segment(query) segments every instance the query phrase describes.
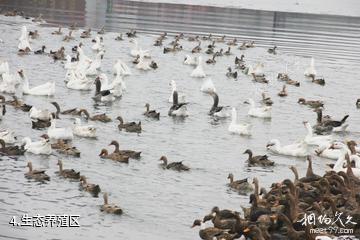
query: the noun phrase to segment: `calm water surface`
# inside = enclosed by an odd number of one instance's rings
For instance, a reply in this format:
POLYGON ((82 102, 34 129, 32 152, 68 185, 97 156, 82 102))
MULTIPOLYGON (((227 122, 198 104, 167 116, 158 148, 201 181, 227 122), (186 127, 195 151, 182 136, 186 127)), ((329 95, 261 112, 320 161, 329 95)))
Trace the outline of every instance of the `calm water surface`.
MULTIPOLYGON (((4 9, 21 9, 33 17, 42 12, 48 24, 41 26, 20 18, 0 17, 0 38, 5 41, 0 46, 0 58, 9 61, 12 74, 23 68, 32 86, 48 81, 56 81, 56 96, 52 98, 29 96, 21 96, 26 102, 40 108, 52 108, 50 102, 56 100, 65 109, 76 107, 86 107, 92 114, 105 112, 113 118, 121 114, 127 121, 142 120, 143 132, 139 135, 117 131, 117 123, 94 123, 98 129, 98 140, 75 138, 73 144, 81 150, 83 156, 79 159, 57 155, 45 157, 28 154, 16 160, 1 157, 0 166, 0 239, 114 239, 198 239, 198 230, 189 229, 194 219, 204 216, 213 206, 241 210, 240 205, 248 207, 248 196, 242 196, 226 188, 228 172, 232 172, 236 178, 258 177, 262 186, 269 187, 271 183, 293 177, 287 166, 296 165, 302 175, 306 169, 305 159, 270 155, 277 165, 272 169, 248 168, 245 162, 246 156, 242 154, 248 147, 258 154, 264 154, 267 141, 276 137, 285 144, 300 140, 306 133, 301 121, 315 122, 315 114, 309 109, 296 103, 299 97, 324 100, 326 107, 324 112, 338 119, 349 113, 349 133, 335 136, 340 139, 360 139, 360 114, 354 103, 359 96, 359 56, 360 18, 314 15, 167 4, 157 4, 128 1, 50 1, 18 1, 2 0, 0 6, 4 9), (61 37, 49 35, 58 24, 64 25, 74 23, 96 29, 104 25, 107 32, 104 36, 106 51, 101 70, 112 79, 111 71, 115 60, 120 58, 130 66, 133 74, 126 78, 127 90, 122 99, 109 106, 94 106, 91 97, 94 92, 81 92, 68 89, 64 86, 65 72, 62 64, 44 56, 17 57, 17 39, 22 25, 26 25, 29 30, 39 29, 41 37, 31 43, 34 50, 45 44, 48 50, 64 46, 69 54, 70 47, 79 43, 80 30, 75 33, 77 40, 67 43, 61 42, 61 37), (194 47, 194 43, 183 42, 184 51, 173 54, 163 54, 162 49, 151 46, 156 34, 163 31, 193 33, 212 33, 237 37, 241 40, 254 39, 259 47, 244 52, 247 63, 264 62, 266 75, 272 80, 269 85, 254 84, 249 78, 241 74, 237 82, 225 77, 226 67, 232 65, 235 54, 240 56, 242 52, 234 48, 232 56, 221 57, 215 66, 204 66, 206 73, 212 78, 219 94, 221 104, 237 107, 239 120, 253 124, 253 136, 248 138, 229 134, 227 130, 229 120, 214 122, 207 114, 212 102, 211 97, 200 92, 201 80, 190 78, 191 68, 182 64, 183 57, 194 47), (103 198, 93 198, 78 189, 78 183, 59 178, 54 173, 57 169, 56 160, 63 158, 64 168, 74 168, 88 177, 89 181, 100 185, 103 191, 109 192, 110 200, 124 208, 125 214, 120 216, 105 215, 98 210, 103 198), (20 216, 26 212, 30 215, 43 214, 80 214, 81 228, 47 228, 13 227, 8 224, 12 216, 20 216), (129 54, 132 44, 126 39, 120 43, 114 41, 117 32, 125 32, 128 28, 140 29, 138 40, 143 49, 150 49, 154 60, 158 62, 159 69, 147 72, 139 71, 133 67, 129 54), (118 140, 122 148, 143 151, 141 161, 132 160, 127 166, 97 157, 101 148, 107 147, 111 140, 118 140), (173 78, 177 83, 178 89, 188 99, 190 116, 183 121, 167 117, 169 91, 169 83, 173 78), (249 97, 259 99, 262 91, 266 91, 274 100, 272 121, 250 118, 246 116, 248 107, 242 103, 249 97), (28 159, 32 161, 35 168, 45 168, 52 179, 48 184, 39 184, 24 179, 28 159), (187 174, 161 170, 158 165, 160 155, 167 155, 170 161, 183 161, 193 169, 187 174), (278 72, 284 72, 286 64, 291 77, 301 82, 301 87, 288 86, 289 97, 280 99, 277 95, 283 84, 275 79, 278 72), (315 85, 302 77, 311 56, 315 56, 318 73, 326 79, 326 87, 315 85), (162 113, 160 122, 145 119, 142 115, 146 101, 162 113), (275 44, 280 48, 277 56, 267 54, 265 47, 275 44)), ((35 140, 45 131, 31 130, 31 122, 27 114, 9 107, 7 114, 1 123, 1 127, 14 130, 19 137, 31 136, 35 140)), ((314 170, 320 174, 324 172, 331 160, 314 158, 314 170)), ((93 57, 91 39, 82 39, 87 55, 93 57)), ((65 115, 58 122, 58 126, 71 126, 73 120, 65 115)))

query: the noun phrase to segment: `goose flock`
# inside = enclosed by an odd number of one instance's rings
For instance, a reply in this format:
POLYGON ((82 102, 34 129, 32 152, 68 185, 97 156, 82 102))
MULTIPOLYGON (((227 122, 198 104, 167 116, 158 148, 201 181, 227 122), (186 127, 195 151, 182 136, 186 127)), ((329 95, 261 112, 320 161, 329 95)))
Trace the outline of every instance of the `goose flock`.
MULTIPOLYGON (((202 106, 213 124, 225 125, 223 129, 224 134, 232 134, 239 138, 256 138, 256 120, 271 121, 273 109, 278 107, 265 91, 261 92, 261 98, 254 95, 250 98, 242 99, 243 109, 237 109, 238 103, 222 101, 220 92, 204 67, 219 64, 222 58, 234 58, 233 64, 223 68, 223 79, 235 82, 248 81, 263 88, 270 88, 272 79, 264 71, 265 63, 259 62, 253 66, 247 62, 247 49, 257 48, 254 41, 239 42, 238 38, 212 35, 192 36, 181 33, 171 37, 167 32, 155 37, 152 49, 145 49, 139 44, 141 36, 136 30, 131 30, 110 40, 116 42, 129 41, 132 45, 127 58, 115 59, 111 74, 102 70, 103 61, 113 46, 106 46, 104 40, 108 37, 104 27, 97 31, 90 29, 82 31, 74 24, 67 29, 60 27, 51 33, 51 40, 70 47, 47 51, 46 43, 41 42, 41 31, 29 31, 25 25, 20 28, 16 56, 20 62, 34 54, 48 60, 49 64, 60 64, 64 70, 63 80, 52 80, 36 85, 28 78, 27 71, 37 71, 20 69, 13 73, 6 59, 0 61, 0 97, 1 103, 0 120, 6 119, 9 111, 13 111, 25 121, 32 122, 29 126, 36 134, 19 139, 15 133, 15 129, 0 129, 0 154, 11 159, 34 155, 50 156, 56 154, 58 170, 54 177, 78 182, 80 189, 96 197, 102 192, 103 202, 98 211, 119 215, 126 213, 126 209, 109 202, 109 195, 97 184, 88 182, 88 178, 77 170, 64 168, 68 158, 81 158, 81 151, 73 145, 84 138, 92 140, 94 148, 104 141, 115 149, 111 154, 105 145, 97 148, 99 155, 94 157, 126 165, 133 161, 137 162, 151 150, 122 150, 115 134, 127 133, 140 138, 142 133, 152 131, 148 126, 149 121, 161 124, 163 118, 185 121, 192 116, 191 107, 195 104, 177 85, 175 78, 168 81, 165 88, 169 95, 162 101, 169 105, 166 111, 154 109, 153 102, 144 102, 137 116, 144 121, 134 120, 122 114, 115 117, 111 116, 112 104, 126 99, 128 91, 136 90, 127 79, 136 70, 145 76, 147 72, 161 70, 162 66, 155 58, 155 52, 169 58, 173 55, 182 54, 186 56, 178 64, 182 71, 188 72, 189 81, 199 81, 199 90, 214 103, 210 106, 202 106), (79 91, 93 106, 107 106, 107 112, 90 114, 90 110, 79 106, 64 110, 64 105, 74 107, 76 101, 68 99, 65 104, 59 104, 56 100, 60 85, 73 91, 79 91), (106 139, 98 139, 103 124, 111 125, 114 133, 106 139), (25 102, 22 96, 38 99, 52 108, 46 109, 25 102), (31 44, 38 40, 42 49, 34 49, 31 44), (245 111, 248 118, 239 118, 238 111, 245 111), (84 49, 91 49, 93 58, 89 57, 84 49), (184 43, 193 45, 188 50, 184 43), (59 120, 67 125, 58 125, 59 120)), ((274 158, 278 155, 307 159, 307 169, 306 176, 301 178, 295 166, 287 166, 294 174, 294 180, 287 179, 271 185, 271 189, 261 188, 256 176, 251 183, 246 177, 236 181, 234 173, 228 173, 228 188, 242 195, 249 195, 251 207, 234 210, 214 208, 202 218, 194 221, 192 227, 200 226, 199 237, 206 240, 250 239, 259 240, 282 239, 298 240, 307 239, 335 239, 335 234, 312 233, 310 229, 323 228, 323 224, 304 226, 298 223, 307 213, 325 214, 334 218, 338 212, 343 212, 345 217, 352 216, 354 222, 360 222, 360 148, 356 139, 352 140, 343 137, 349 129, 348 114, 338 119, 323 114, 325 102, 321 100, 300 98, 295 101, 313 114, 315 124, 299 118, 299 127, 304 128, 304 133, 296 142, 283 143, 277 138, 269 139, 262 153, 255 153, 250 149, 242 149, 248 158, 243 157, 249 168, 258 167, 271 170, 277 164, 274 158), (313 156, 333 160, 325 174, 319 176, 312 171, 313 156), (210 221, 214 226, 206 226, 210 221), (267 156, 265 151, 272 154, 267 156)), ((303 69, 304 80, 294 80, 287 71, 275 74, 282 85, 277 97, 285 101, 291 97, 292 91, 288 92, 288 88, 301 88, 302 81, 321 86, 325 86, 325 79, 318 76, 314 58, 310 59, 309 66, 303 69)), ((164 171, 192 174, 196 169, 191 167, 190 161, 171 161, 178 157, 174 154, 170 157, 163 155, 156 159, 164 171)), ((35 168, 29 160, 23 173, 26 178, 42 183, 53 181, 45 170, 35 168)), ((275 46, 268 49, 266 54, 279 56, 282 47, 275 46)), ((352 235, 360 236, 360 226, 348 224, 347 228, 353 229, 352 235)), ((8 17, 23 16, 20 12, 12 11, 3 14, 8 17)), ((40 16, 29 20, 37 24, 45 23, 40 16)), ((360 99, 354 98, 355 108, 360 108, 360 99)))

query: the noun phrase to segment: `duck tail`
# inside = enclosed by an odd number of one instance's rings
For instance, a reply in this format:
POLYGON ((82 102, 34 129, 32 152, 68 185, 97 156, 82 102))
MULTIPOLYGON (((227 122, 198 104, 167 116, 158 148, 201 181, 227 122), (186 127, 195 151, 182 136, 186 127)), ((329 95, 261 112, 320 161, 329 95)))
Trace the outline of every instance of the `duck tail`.
POLYGON ((350 115, 345 115, 341 121, 342 124, 346 121, 349 116, 350 115))

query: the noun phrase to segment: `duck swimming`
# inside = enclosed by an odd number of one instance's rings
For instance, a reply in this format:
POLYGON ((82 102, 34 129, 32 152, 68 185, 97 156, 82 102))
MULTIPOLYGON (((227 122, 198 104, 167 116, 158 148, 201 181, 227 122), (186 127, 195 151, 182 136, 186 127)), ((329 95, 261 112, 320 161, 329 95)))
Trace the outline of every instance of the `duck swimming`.
POLYGON ((237 71, 235 71, 233 72, 231 68, 232 67, 229 67, 227 68, 228 72, 226 73, 226 77, 231 78, 237 79, 238 75, 237 71))
POLYGON ((101 191, 100 186, 96 184, 88 183, 86 177, 82 175, 81 175, 79 180, 80 182, 80 189, 88 192, 94 197, 98 197, 98 195, 101 191))
POLYGON ((327 145, 332 141, 332 137, 331 135, 321 136, 314 136, 313 134, 313 130, 309 122, 305 121, 303 123, 305 127, 307 130, 307 134, 304 139, 304 141, 307 145, 311 145, 320 146, 327 145))
POLYGON ((232 173, 229 173, 228 178, 230 182, 228 184, 229 187, 237 191, 242 194, 245 194, 253 191, 254 189, 252 185, 248 183, 248 182, 247 178, 240 180, 234 180, 234 177, 232 173))
POLYGON ((159 120, 160 116, 160 113, 158 112, 155 111, 157 110, 150 110, 150 105, 151 104, 147 103, 145 104, 146 110, 147 111, 143 113, 145 116, 151 118, 159 120))
POLYGON ((207 64, 215 64, 216 62, 215 58, 216 56, 214 53, 213 57, 207 60, 206 61, 207 64))
POLYGON ((268 106, 272 106, 273 102, 271 99, 271 97, 267 97, 264 91, 262 94, 262 98, 260 102, 264 105, 268 106))
POLYGON ((59 167, 59 171, 57 172, 56 173, 61 176, 65 178, 76 179, 80 179, 80 172, 77 172, 73 169, 63 169, 63 165, 62 160, 58 160, 57 166, 58 165, 59 167))
POLYGON ((58 30, 53 31, 51 34, 54 35, 62 35, 63 34, 62 29, 62 28, 63 27, 59 26, 58 30))
POLYGON ((263 155, 253 156, 252 150, 248 149, 244 152, 244 154, 248 154, 248 165, 249 167, 256 166, 260 166, 264 167, 269 166, 274 166, 274 162, 270 160, 269 160, 267 155, 263 155))
POLYGON ((281 155, 285 155, 297 157, 304 157, 308 155, 308 153, 306 145, 303 141, 299 143, 296 143, 288 145, 282 146, 279 140, 277 139, 271 139, 266 146, 267 150, 272 151, 270 152, 276 153, 281 155))
POLYGON ((108 194, 105 192, 103 195, 104 200, 104 204, 100 207, 100 211, 103 212, 104 212, 117 215, 121 215, 123 212, 123 210, 119 207, 117 205, 111 204, 108 203, 108 194))
POLYGON ((241 124, 237 123, 237 113, 235 108, 232 108, 232 119, 230 125, 229 124, 228 130, 229 132, 241 135, 251 135, 251 131, 252 125, 247 123, 243 124, 241 124))
POLYGON ((50 137, 48 138, 55 139, 72 140, 73 138, 73 134, 72 129, 68 128, 57 128, 56 125, 56 120, 54 119, 51 120, 51 125, 48 130, 47 133, 47 135, 50 137))
POLYGON ((312 108, 319 108, 324 106, 323 102, 319 100, 307 100, 303 98, 299 98, 298 101, 299 104, 306 105, 312 108))
POLYGON ((45 83, 32 88, 29 88, 29 84, 28 80, 23 71, 24 70, 21 70, 17 72, 23 81, 24 81, 23 86, 23 94, 31 95, 44 96, 51 96, 55 95, 55 82, 47 82, 45 83))
POLYGON ((129 163, 129 156, 123 154, 115 153, 116 152, 109 154, 108 151, 106 149, 102 149, 99 155, 101 158, 114 160, 115 161, 123 163, 129 163))
POLYGON ((250 98, 246 101, 243 103, 250 104, 250 108, 248 112, 248 115, 254 117, 263 118, 267 118, 267 119, 271 118, 271 109, 273 109, 269 106, 260 107, 256 107, 254 100, 250 98))
POLYGON ((131 158, 135 159, 139 159, 141 156, 141 152, 130 150, 120 150, 119 147, 119 143, 117 141, 113 140, 109 145, 109 146, 113 145, 115 148, 115 149, 113 153, 123 155, 129 156, 131 158))
POLYGON ((51 144, 49 140, 47 135, 42 135, 40 141, 32 142, 32 140, 28 137, 26 137, 22 140, 24 144, 25 142, 24 148, 26 151, 27 152, 32 153, 37 155, 41 154, 42 155, 50 155, 52 152, 51 144))
POLYGON ((130 122, 124 123, 123 118, 120 116, 119 116, 115 119, 119 120, 120 124, 119 122, 118 128, 121 132, 123 128, 124 130, 125 128, 126 132, 132 132, 141 133, 142 130, 141 125, 141 121, 137 122, 139 123, 134 122, 130 122))
POLYGON ((224 118, 229 117, 229 113, 227 112, 227 108, 223 106, 219 106, 219 97, 217 93, 213 92, 209 93, 213 98, 213 104, 209 112, 209 115, 212 116, 218 117, 220 118, 224 118))
POLYGON ((50 181, 50 177, 45 173, 45 170, 39 170, 33 169, 32 163, 30 160, 27 164, 27 166, 29 169, 29 171, 28 172, 24 174, 26 178, 31 179, 35 179, 33 180, 43 182, 46 181, 50 181))
POLYGON ((82 126, 81 121, 79 118, 75 118, 74 126, 72 128, 74 136, 75 135, 81 137, 91 138, 95 138, 97 137, 96 133, 96 129, 95 126, 91 125, 83 125, 82 126))
POLYGON ((200 89, 201 92, 207 93, 216 92, 216 89, 212 80, 210 79, 212 78, 206 78, 208 79, 204 79, 200 89))
POLYGON ((206 75, 203 69, 202 64, 202 57, 200 56, 199 55, 198 60, 197 67, 192 71, 191 76, 192 77, 198 78, 202 78, 206 77, 206 75))
POLYGON ((278 94, 278 96, 282 97, 286 97, 288 94, 286 88, 286 84, 285 86, 284 84, 282 89, 278 94))
POLYGON ((39 50, 34 51, 34 54, 40 55, 45 53, 46 46, 43 45, 41 49, 39 50))
POLYGON ((187 107, 186 108, 187 103, 179 103, 178 98, 178 93, 177 91, 173 91, 173 103, 168 112, 168 115, 171 116, 182 117, 186 117, 188 116, 187 107))
POLYGON ((58 139, 56 143, 52 143, 51 145, 52 149, 56 149, 56 151, 62 154, 68 155, 69 156, 80 157, 81 152, 75 147, 70 144, 69 144, 67 140, 58 139))
POLYGON ((273 47, 268 49, 267 51, 268 53, 276 55, 277 54, 276 50, 277 46, 275 46, 273 47))
POLYGON ((101 90, 101 82, 99 77, 97 77, 94 82, 96 87, 95 94, 96 95, 92 98, 96 101, 105 102, 111 102, 115 100, 115 98, 112 93, 111 90, 101 90))
POLYGON ((312 80, 312 82, 320 85, 323 86, 325 85, 325 79, 324 78, 320 78, 316 79, 315 76, 316 75, 310 75, 310 77, 312 80))
POLYGON ((185 166, 182 162, 174 162, 168 163, 167 157, 165 156, 160 156, 162 157, 158 160, 163 162, 162 167, 165 169, 169 169, 179 171, 188 171, 191 169, 187 166, 185 166))
POLYGON ((199 53, 201 50, 201 46, 200 48, 201 42, 202 41, 199 41, 197 46, 194 47, 191 52, 194 53, 199 53))
POLYGON ((98 114, 91 116, 90 115, 86 109, 81 109, 80 108, 78 116, 79 115, 85 114, 83 115, 85 115, 85 119, 95 121, 99 121, 105 123, 111 122, 112 120, 111 118, 106 115, 106 113, 98 114))
POLYGON ((6 144, 4 140, 2 139, 0 139, 0 153, 1 153, 8 156, 23 155, 26 150, 22 147, 16 146, 7 146, 6 148, 6 144))
POLYGON ((186 65, 196 66, 198 61, 197 57, 195 56, 193 57, 189 55, 185 55, 187 56, 185 57, 183 63, 186 65))

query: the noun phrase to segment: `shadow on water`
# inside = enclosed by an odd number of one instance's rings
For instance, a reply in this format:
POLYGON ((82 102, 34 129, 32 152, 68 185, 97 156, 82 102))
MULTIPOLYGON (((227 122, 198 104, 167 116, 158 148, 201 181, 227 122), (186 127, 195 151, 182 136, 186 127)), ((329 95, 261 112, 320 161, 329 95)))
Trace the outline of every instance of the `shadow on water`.
POLYGON ((354 61, 360 60, 359 53, 360 44, 357 40, 360 35, 360 18, 354 17, 293 13, 264 11, 230 8, 176 4, 139 2, 135 1, 107 0, 108 1, 85 0, 71 1, 73 0, 47 1, 4 0, 0 3, 0 7, 4 10, 16 9, 21 10, 32 16, 36 16, 41 13, 48 22, 53 24, 68 25, 75 22, 81 27, 100 28, 104 25, 107 31, 122 31, 130 29, 152 33, 163 32, 176 33, 180 32, 196 34, 206 34, 211 33, 221 35, 225 34, 230 37, 236 37, 242 40, 254 39, 258 45, 263 46, 279 45, 283 52, 287 52, 301 56, 314 56, 332 59, 336 58, 354 61))

